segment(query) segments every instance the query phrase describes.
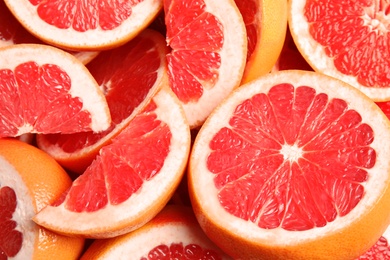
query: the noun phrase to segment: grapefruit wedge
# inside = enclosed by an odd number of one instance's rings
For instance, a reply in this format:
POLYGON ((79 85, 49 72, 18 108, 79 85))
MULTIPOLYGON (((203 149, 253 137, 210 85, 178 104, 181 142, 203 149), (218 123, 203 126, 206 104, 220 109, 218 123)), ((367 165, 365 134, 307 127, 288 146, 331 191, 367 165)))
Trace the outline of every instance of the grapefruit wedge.
POLYGON ((282 50, 286 34, 287 22, 287 0, 234 0, 243 17, 247 33, 248 47, 246 64, 244 74, 241 83, 242 84, 246 83, 254 79, 271 71, 277 60, 282 50))
POLYGON ((104 146, 100 151, 99 155, 86 170, 83 174, 76 179, 70 189, 57 201, 41 210, 33 219, 37 223, 49 229, 63 234, 97 238, 113 237, 139 228, 155 216, 167 203, 179 184, 184 172, 187 163, 191 140, 188 124, 181 106, 174 94, 170 91, 163 88, 152 100, 148 106, 141 112, 113 139, 111 144, 104 146))
POLYGON ((193 259, 214 260, 231 259, 209 240, 200 227, 190 207, 168 205, 154 218, 142 227, 132 232, 114 238, 103 240, 95 240, 85 253, 82 255, 81 260, 123 259, 129 256, 133 259, 149 260, 156 259, 193 259))
POLYGON ((76 173, 81 173, 87 168, 103 146, 109 143, 111 139, 119 133, 150 100, 160 88, 168 84, 166 62, 166 57, 167 49, 164 37, 159 32, 148 29, 128 43, 115 49, 101 52, 87 67, 96 80, 105 95, 111 113, 112 121, 110 127, 105 131, 100 133, 86 132, 67 135, 63 134, 41 135, 37 136, 37 141, 38 147, 45 151, 58 161, 64 167, 76 173))
POLYGON ((75 50, 99 50, 117 47, 132 39, 137 35, 153 21, 162 8, 162 0, 109 1, 99 1, 89 0, 85 1, 51 0, 32 0, 14 1, 4 0, 9 9, 20 23, 32 34, 43 41, 52 45, 66 49, 75 50))
POLYGON ((247 45, 246 31, 243 19, 236 5, 233 0, 208 0, 194 1, 164 0, 165 20, 167 32, 167 42, 173 50, 167 55, 169 80, 171 88, 182 103, 191 128, 195 128, 201 125, 210 113, 224 97, 240 84, 246 63, 247 45))
POLYGON ((55 160, 40 150, 33 146, 25 143, 18 140, 2 138, 0 142, 0 249, 0 259, 55 259, 74 260, 78 259, 82 252, 84 245, 84 239, 80 238, 72 238, 60 235, 45 229, 35 224, 31 219, 37 212, 47 205, 55 201, 64 192, 69 188, 72 182, 68 175, 55 160))
POLYGON ((359 1, 319 0, 290 0, 289 5, 289 24, 293 38, 300 52, 314 70, 342 80, 356 87, 375 101, 385 101, 390 100, 390 53, 389 44, 390 20, 389 16, 390 5, 389 1, 359 1))
POLYGON ((86 131, 101 132, 109 127, 111 120, 109 109, 105 98, 96 81, 82 63, 70 54, 57 48, 46 45, 36 44, 18 44, 0 49, 0 137, 13 137, 28 133, 72 133, 86 131))
POLYGON ((269 74, 247 84, 232 93, 209 117, 197 135, 192 151, 189 164, 189 193, 197 219, 208 236, 227 253, 235 258, 246 259, 256 259, 259 255, 265 259, 354 259, 369 249, 385 231, 390 221, 390 163, 389 159, 390 125, 389 120, 373 101, 356 89, 342 81, 315 72, 286 70, 269 74))

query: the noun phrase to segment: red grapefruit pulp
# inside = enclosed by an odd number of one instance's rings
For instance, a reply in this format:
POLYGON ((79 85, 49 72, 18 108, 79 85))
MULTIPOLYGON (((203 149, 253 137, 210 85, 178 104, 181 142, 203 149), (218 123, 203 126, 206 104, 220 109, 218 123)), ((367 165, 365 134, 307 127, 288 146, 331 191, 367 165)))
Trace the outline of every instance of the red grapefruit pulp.
POLYGON ((180 182, 187 162, 190 145, 190 132, 182 108, 173 93, 163 88, 153 98, 146 108, 139 113, 118 135, 113 138, 111 143, 101 148, 99 154, 89 167, 73 183, 72 187, 54 204, 45 208, 37 214, 34 220, 46 227, 61 233, 97 238, 111 237, 131 231, 143 225, 157 214, 170 199, 180 182))
POLYGON ((83 172, 92 161, 101 147, 110 142, 110 139, 119 133, 147 103, 156 92, 167 82, 165 56, 167 51, 165 41, 163 36, 157 32, 152 30, 145 30, 137 37, 128 43, 115 49, 101 52, 87 67, 103 91, 105 95, 111 114, 112 120, 112 124, 106 131, 98 133, 88 132, 69 135, 58 134, 52 135, 45 135, 37 137, 38 146, 50 154, 62 165, 66 168, 78 173, 83 172))
POLYGON ((390 175, 389 146, 382 143, 390 141, 390 124, 383 112, 366 96, 346 83, 319 73, 304 71, 283 71, 265 76, 242 86, 230 95, 209 117, 197 135, 192 151, 189 168, 189 184, 191 200, 201 225, 212 240, 233 256, 248 258, 263 254, 265 259, 278 256, 282 259, 317 259, 328 251, 330 259, 339 259, 358 256, 375 243, 390 221, 389 206, 390 192, 388 185, 390 175))

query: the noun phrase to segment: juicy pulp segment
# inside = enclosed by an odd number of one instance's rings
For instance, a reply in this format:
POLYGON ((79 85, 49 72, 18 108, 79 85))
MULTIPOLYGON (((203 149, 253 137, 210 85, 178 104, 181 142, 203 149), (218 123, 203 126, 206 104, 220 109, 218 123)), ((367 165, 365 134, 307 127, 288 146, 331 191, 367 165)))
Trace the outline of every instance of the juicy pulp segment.
POLYGON ((305 230, 326 225, 337 217, 346 215, 357 205, 364 195, 364 183, 368 177, 367 170, 375 166, 376 152, 370 146, 374 139, 373 131, 370 126, 362 122, 360 115, 353 109, 349 109, 345 101, 337 98, 331 99, 324 93, 317 93, 313 88, 305 86, 294 87, 290 84, 281 84, 273 86, 267 94, 257 94, 238 105, 229 121, 229 127, 224 127, 215 135, 210 143, 210 152, 207 162, 208 169, 215 174, 214 180, 221 205, 231 214, 254 223, 266 229, 281 227, 287 230, 305 230))

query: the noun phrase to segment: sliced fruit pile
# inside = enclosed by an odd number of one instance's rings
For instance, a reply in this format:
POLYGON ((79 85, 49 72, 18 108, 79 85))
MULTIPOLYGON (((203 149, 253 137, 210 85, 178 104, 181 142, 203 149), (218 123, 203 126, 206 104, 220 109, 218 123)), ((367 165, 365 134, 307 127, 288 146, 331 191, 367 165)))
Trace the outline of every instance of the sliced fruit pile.
POLYGON ((130 1, 0 0, 0 259, 129 259, 195 259, 389 259, 390 189, 390 5, 389 1, 283 0, 135 0, 130 1))

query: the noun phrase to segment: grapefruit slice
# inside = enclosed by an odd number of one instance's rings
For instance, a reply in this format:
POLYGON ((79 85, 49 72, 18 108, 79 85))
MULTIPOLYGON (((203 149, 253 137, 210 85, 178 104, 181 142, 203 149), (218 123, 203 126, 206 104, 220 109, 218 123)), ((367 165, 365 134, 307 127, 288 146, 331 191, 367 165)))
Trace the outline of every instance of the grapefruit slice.
POLYGON ((85 253, 82 255, 81 260, 96 259, 119 259, 130 256, 133 259, 139 259, 143 260, 152 259, 195 259, 214 260, 231 259, 217 247, 214 243, 210 241, 200 228, 190 207, 176 206, 168 205, 154 218, 142 227, 132 232, 114 238, 103 240, 95 240, 85 253))
POLYGON ((107 1, 99 1, 89 0, 85 1, 49 0, 32 0, 14 1, 4 0, 9 9, 20 23, 32 34, 43 41, 52 45, 66 49, 75 50, 99 50, 117 47, 132 39, 152 22, 162 8, 162 0, 107 1))
POLYGON ((165 16, 165 22, 167 29, 167 42, 172 50, 167 56, 170 85, 173 91, 182 103, 191 128, 199 127, 210 113, 224 97, 240 84, 246 63, 247 45, 247 39, 244 21, 236 5, 233 0, 205 0, 188 2, 177 0, 166 0, 164 4, 165 16))
POLYGON ((308 0, 291 0, 289 4, 289 23, 292 35, 299 50, 311 66, 315 70, 342 80, 356 87, 375 101, 385 101, 390 100, 390 77, 389 22, 389 11, 390 5, 388 1, 371 1, 343 2, 336 0, 322 0, 318 1, 308 0))
MULTIPOLYGON (((43 44, 43 42, 28 32, 19 22, 13 15, 9 10, 4 1, 0 1, 0 48, 5 47, 16 44, 25 43, 30 43, 43 44)), ((82 51, 80 52, 70 52, 84 64, 86 64, 94 58, 99 53, 96 51, 82 51)))
POLYGON ((98 153, 101 148, 110 142, 111 138, 118 134, 150 100, 161 87, 168 84, 166 64, 166 57, 167 49, 164 37, 157 32, 149 29, 144 31, 138 36, 128 43, 112 50, 101 52, 87 67, 98 83, 103 90, 111 113, 112 121, 111 126, 106 131, 98 133, 86 132, 66 135, 62 134, 44 135, 37 136, 37 143, 40 148, 48 153, 60 163, 64 167, 76 173, 81 173, 87 168, 98 153))
POLYGON ((241 84, 246 83, 260 76, 270 72, 278 59, 282 50, 286 34, 287 22, 287 0, 234 0, 243 17, 247 33, 248 46, 247 57, 247 62, 241 84))
POLYGON ((47 228, 63 234, 97 238, 113 237, 141 227, 156 215, 167 203, 179 184, 187 163, 191 140, 189 128, 181 105, 173 93, 164 88, 154 97, 149 105, 131 121, 129 125, 107 145, 101 149, 99 155, 86 170, 83 174, 76 179, 67 193, 53 204, 44 208, 33 218, 37 223, 47 228))
POLYGON ((269 74, 244 85, 228 97, 210 116, 200 130, 193 146, 189 164, 189 191, 193 207, 201 226, 212 240, 233 258, 254 259, 260 255, 267 259, 354 259, 369 249, 386 229, 390 221, 390 163, 389 159, 390 125, 389 120, 373 101, 356 89, 342 81, 316 72, 288 70, 269 74))
POLYGON ((66 172, 49 156, 35 147, 17 140, 2 138, 0 142, 0 203, 1 207, 0 214, 0 259, 78 259, 82 252, 84 244, 84 239, 80 238, 72 238, 56 234, 41 227, 35 224, 31 219, 35 214, 45 206, 53 202, 65 191, 69 188, 72 182, 66 172))
POLYGON ((70 54, 56 48, 47 45, 31 44, 18 44, 0 49, 0 137, 12 137, 27 133, 72 133, 84 131, 91 131, 98 132, 109 128, 111 118, 106 100, 95 80, 82 63, 70 54))

